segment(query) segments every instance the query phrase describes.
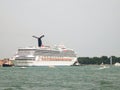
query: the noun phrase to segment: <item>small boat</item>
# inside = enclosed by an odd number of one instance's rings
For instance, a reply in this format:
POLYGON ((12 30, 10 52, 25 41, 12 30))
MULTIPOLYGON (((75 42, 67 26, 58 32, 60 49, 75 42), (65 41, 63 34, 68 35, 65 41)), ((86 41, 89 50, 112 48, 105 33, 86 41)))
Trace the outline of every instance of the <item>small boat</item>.
POLYGON ((3 62, 2 66, 5 67, 11 67, 15 65, 11 62, 13 61, 7 60, 3 62))
POLYGON ((12 67, 14 65, 5 63, 1 66, 6 67, 12 67))
POLYGON ((98 69, 102 69, 109 68, 109 66, 104 66, 106 65, 102 66, 98 69))
POLYGON ((120 63, 116 62, 118 63, 113 64, 116 66, 120 66, 120 63))
POLYGON ((102 69, 109 68, 109 66, 104 65, 103 61, 100 65, 100 68, 98 69, 102 69))

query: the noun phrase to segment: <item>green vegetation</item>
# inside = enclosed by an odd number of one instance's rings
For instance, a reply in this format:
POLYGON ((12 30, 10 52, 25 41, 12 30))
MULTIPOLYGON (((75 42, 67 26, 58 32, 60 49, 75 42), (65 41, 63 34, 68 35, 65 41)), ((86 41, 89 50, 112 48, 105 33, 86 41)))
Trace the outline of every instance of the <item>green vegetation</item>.
MULTIPOLYGON (((96 64, 100 65, 102 63, 106 64, 110 64, 110 57, 104 56, 100 57, 91 57, 93 58, 87 57, 78 57, 78 61, 80 64, 84 64, 88 65, 89 64, 96 64)), ((114 63, 119 62, 120 64, 120 57, 111 56, 112 58, 112 64, 116 64, 114 63)))

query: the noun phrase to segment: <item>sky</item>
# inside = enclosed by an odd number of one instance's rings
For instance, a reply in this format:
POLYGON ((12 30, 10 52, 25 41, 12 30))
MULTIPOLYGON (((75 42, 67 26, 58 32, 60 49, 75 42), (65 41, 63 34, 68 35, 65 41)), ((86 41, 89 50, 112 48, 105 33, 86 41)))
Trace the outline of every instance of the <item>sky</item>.
POLYGON ((44 34, 45 36, 46 37, 42 38, 44 46, 45 45, 51 45, 49 46, 55 45, 64 44, 66 47, 71 48, 77 53, 77 56, 82 57, 92 57, 99 56, 97 57, 106 56, 120 56, 120 4, 120 0, 0 0, 0 58, 7 58, 11 57, 16 53, 17 49, 21 47, 32 46, 37 46, 37 40, 31 37, 34 35, 39 36, 44 34))

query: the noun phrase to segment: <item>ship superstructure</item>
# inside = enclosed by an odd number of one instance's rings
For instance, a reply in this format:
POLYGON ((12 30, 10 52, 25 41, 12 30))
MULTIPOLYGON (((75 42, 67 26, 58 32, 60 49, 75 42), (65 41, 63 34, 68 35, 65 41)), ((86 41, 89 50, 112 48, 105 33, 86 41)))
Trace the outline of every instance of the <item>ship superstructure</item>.
POLYGON ((38 47, 31 47, 23 48, 19 48, 15 57, 15 65, 18 66, 69 66, 74 64, 74 63, 77 59, 75 52, 71 49, 66 48, 64 45, 60 45, 52 47, 52 48, 49 46, 43 46, 42 43, 41 38, 38 38, 38 47))

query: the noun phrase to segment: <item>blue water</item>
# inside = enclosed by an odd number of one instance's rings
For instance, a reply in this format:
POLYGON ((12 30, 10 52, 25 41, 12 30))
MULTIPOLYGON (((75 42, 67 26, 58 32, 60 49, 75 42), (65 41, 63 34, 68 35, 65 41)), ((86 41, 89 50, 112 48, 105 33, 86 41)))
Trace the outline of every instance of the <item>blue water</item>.
POLYGON ((120 90, 120 67, 111 66, 110 68, 100 69, 98 68, 101 66, 95 66, 89 65, 91 66, 79 66, 61 67, 57 67, 53 68, 47 67, 31 67, 23 68, 23 69, 19 67, 0 67, 0 90, 120 90))

